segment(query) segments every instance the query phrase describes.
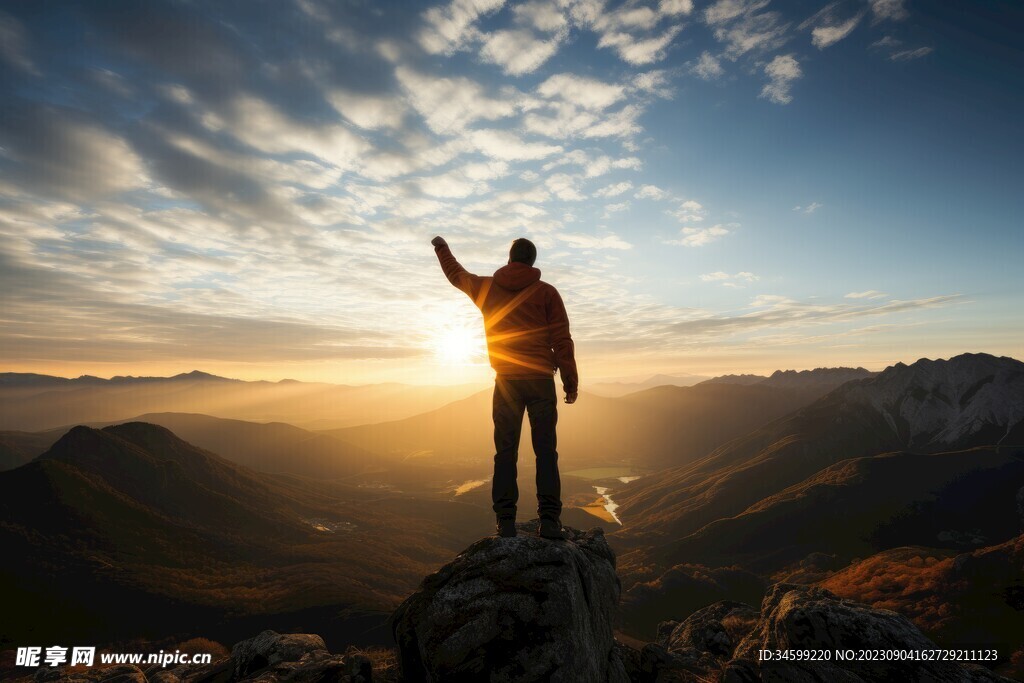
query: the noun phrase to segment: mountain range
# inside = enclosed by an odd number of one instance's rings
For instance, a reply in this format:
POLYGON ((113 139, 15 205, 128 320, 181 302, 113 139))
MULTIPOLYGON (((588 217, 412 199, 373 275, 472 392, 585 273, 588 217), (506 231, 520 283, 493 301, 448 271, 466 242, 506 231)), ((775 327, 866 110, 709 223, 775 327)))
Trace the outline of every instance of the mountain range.
POLYGON ((0 570, 0 598, 20 615, 18 621, 5 620, 0 640, 23 642, 35 633, 59 634, 92 637, 175 633, 192 628, 200 615, 213 631, 247 615, 264 615, 267 623, 312 618, 308 611, 333 606, 322 618, 336 619, 341 610, 383 611, 405 596, 426 572, 466 542, 487 531, 486 518, 473 506, 448 500, 417 499, 301 478, 261 475, 183 441, 162 426, 136 422, 98 429, 75 426, 32 462, 0 474, 0 542, 8 552, 0 570))
POLYGON ((26 373, 0 373, 0 430, 39 431, 86 423, 108 423, 145 413, 182 412, 208 414, 218 417, 261 422, 284 422, 308 429, 325 429, 394 420, 418 414, 479 391, 481 385, 425 386, 394 383, 363 385, 346 385, 285 380, 279 382, 243 381, 195 371, 168 377, 116 377, 107 379, 85 376, 73 379, 26 373))
MULTIPOLYGON (((775 373, 767 378, 721 378, 687 387, 660 386, 615 397, 584 394, 573 407, 560 406, 559 434, 566 522, 576 527, 603 525, 620 560, 623 628, 631 636, 650 639, 659 620, 681 617, 719 599, 758 603, 769 585, 780 581, 822 585, 837 594, 902 612, 944 644, 1004 642, 1010 650, 1024 646, 1019 618, 1024 590, 1020 534, 1024 525, 1024 364, 1011 358, 967 353, 953 358, 894 365, 879 373, 847 368, 775 373), (617 503, 617 522, 600 522, 582 509, 599 489, 617 503)), ((57 613, 64 633, 188 632, 195 623, 207 624, 209 633, 245 633, 253 626, 318 628, 327 623, 353 642, 373 640, 367 631, 427 573, 489 528, 490 392, 476 392, 401 420, 324 430, 183 412, 129 413, 108 421, 41 432, 9 420, 18 431, 0 432, 0 455, 9 470, 0 472, 0 543, 12 550, 0 567, 0 598, 27 616, 0 634, 7 641, 53 633, 57 613)), ((149 387, 177 387, 185 397, 220 380, 173 379, 103 384, 103 391, 122 391, 119 405, 145 405, 149 387)), ((520 473, 523 515, 529 515, 532 473, 526 446, 520 473)), ((65 390, 20 386, 29 398, 65 390)), ((74 389, 83 405, 95 385, 85 381, 74 389)), ((42 423, 43 398, 24 412, 42 423)), ((235 406, 239 397, 215 394, 235 406)))
POLYGON ((634 583, 633 602, 637 622, 651 629, 659 616, 652 597, 668 612, 673 601, 702 600, 694 595, 702 572, 718 586, 756 593, 758 577, 779 579, 806 574, 820 576, 879 551, 912 545, 960 551, 1005 541, 1021 532, 1022 520, 1016 505, 1024 485, 1024 364, 1009 358, 968 353, 945 361, 922 360, 910 365, 898 364, 871 378, 851 381, 789 415, 769 423, 687 465, 669 469, 624 486, 615 494, 624 526, 614 537, 630 550, 621 558, 626 583, 634 583), (678 590, 653 590, 674 584, 678 590))

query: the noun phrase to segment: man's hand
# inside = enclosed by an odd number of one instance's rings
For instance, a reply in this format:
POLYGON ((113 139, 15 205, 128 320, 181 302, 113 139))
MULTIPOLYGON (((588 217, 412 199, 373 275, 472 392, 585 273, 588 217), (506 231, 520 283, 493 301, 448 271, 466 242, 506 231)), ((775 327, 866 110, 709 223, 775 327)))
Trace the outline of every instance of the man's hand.
POLYGON ((431 243, 435 248, 439 248, 447 245, 446 240, 440 236, 436 236, 432 239, 431 243))
POLYGON ((566 392, 564 402, 567 404, 571 404, 575 403, 578 397, 578 392, 566 392))

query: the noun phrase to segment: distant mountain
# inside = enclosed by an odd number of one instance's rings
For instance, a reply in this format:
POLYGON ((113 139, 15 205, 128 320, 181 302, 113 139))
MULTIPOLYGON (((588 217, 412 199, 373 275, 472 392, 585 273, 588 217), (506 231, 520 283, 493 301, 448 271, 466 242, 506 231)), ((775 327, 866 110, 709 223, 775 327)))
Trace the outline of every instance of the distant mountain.
POLYGON ((311 429, 325 429, 399 419, 430 410, 478 391, 480 385, 420 386, 394 383, 354 386, 284 380, 278 382, 234 380, 194 370, 171 377, 115 377, 108 379, 85 376, 73 379, 23 373, 0 373, 0 430, 40 431, 72 424, 109 423, 145 413, 199 413, 234 419, 262 422, 284 422, 311 429))
POLYGON ((638 381, 623 380, 600 382, 589 384, 585 387, 587 391, 601 396, 616 397, 660 386, 677 386, 684 387, 693 386, 707 379, 703 376, 689 374, 679 375, 657 374, 646 379, 638 381))
POLYGON ((869 378, 877 374, 862 368, 854 368, 838 367, 836 368, 819 368, 812 370, 797 371, 793 370, 777 370, 760 384, 770 386, 795 388, 799 387, 820 386, 834 388, 852 380, 869 378))
POLYGON ((488 527, 485 510, 448 500, 416 500, 382 491, 347 490, 311 480, 258 474, 185 442, 163 427, 135 422, 99 429, 73 427, 36 460, 0 475, 0 541, 6 552, 0 571, 0 598, 19 618, 0 627, 0 641, 23 640, 45 625, 53 633, 53 609, 64 614, 54 635, 106 638, 193 631, 198 622, 209 632, 232 633, 231 624, 246 615, 263 615, 262 626, 295 627, 291 615, 314 608, 323 610, 316 619, 337 623, 339 609, 389 610, 413 588, 423 574, 488 527))
MULTIPOLYGON (((712 384, 689 387, 659 386, 615 399, 584 393, 574 406, 559 405, 559 455, 563 470, 625 464, 642 469, 663 468, 701 458, 728 441, 820 397, 821 388, 797 389, 712 384)), ((358 447, 392 457, 422 458, 438 461, 488 462, 486 455, 492 450, 491 391, 485 391, 431 412, 394 422, 354 427, 326 432, 358 447)), ((525 432, 521 443, 530 443, 525 432)))
POLYGON ((383 464, 378 456, 330 435, 306 430, 285 423, 260 423, 219 418, 200 414, 176 413, 156 413, 137 416, 133 420, 164 426, 189 442, 216 453, 233 462, 260 472, 293 474, 317 478, 330 478, 345 477, 379 467, 383 464))
POLYGON ((702 383, 705 384, 727 384, 754 385, 795 388, 820 387, 826 392, 852 380, 869 378, 876 374, 862 368, 854 368, 838 367, 799 371, 791 370, 778 370, 768 377, 750 374, 718 376, 702 383))
POLYGON ((767 376, 751 374, 730 374, 715 377, 704 381, 702 384, 728 384, 749 385, 756 384, 768 379, 767 376))
POLYGON ((0 373, 0 387, 38 387, 53 386, 60 387, 77 385, 127 384, 160 382, 195 381, 241 382, 242 380, 231 379, 196 370, 186 373, 180 373, 171 377, 149 376, 115 376, 105 379, 90 375, 82 375, 76 378, 67 378, 31 373, 0 373))
POLYGON ((47 433, 43 433, 12 431, 0 431, 0 471, 12 469, 28 462, 48 449, 59 436, 47 433))

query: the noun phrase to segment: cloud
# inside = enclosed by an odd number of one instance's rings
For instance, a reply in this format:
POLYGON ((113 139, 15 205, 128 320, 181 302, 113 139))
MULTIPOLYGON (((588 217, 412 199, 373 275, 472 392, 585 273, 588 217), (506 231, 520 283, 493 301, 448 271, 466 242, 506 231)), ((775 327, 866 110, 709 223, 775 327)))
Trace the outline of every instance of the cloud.
POLYGON ((691 247, 700 247, 709 244, 730 233, 730 228, 734 227, 734 224, 725 225, 721 224, 716 225, 708 228, 702 228, 686 227, 682 228, 680 238, 673 240, 667 240, 666 243, 672 245, 691 247))
POLYGON ((925 46, 917 48, 893 52, 890 56, 890 60, 895 61, 907 61, 917 59, 930 54, 934 48, 925 46))
POLYGON ((672 99, 672 89, 668 86, 669 80, 666 70, 654 70, 638 74, 633 80, 633 85, 635 90, 640 92, 649 93, 667 99, 672 99))
POLYGON ((659 4, 659 10, 661 14, 669 16, 684 15, 688 15, 692 13, 693 9, 693 0, 661 0, 659 4))
POLYGON ((28 37, 23 25, 12 16, 0 11, 0 58, 16 68, 33 76, 39 76, 42 74, 29 56, 29 44, 28 37))
POLYGON ((474 26, 475 22, 482 16, 493 12, 504 6, 504 0, 453 0, 446 6, 432 7, 423 14, 426 25, 419 34, 419 42, 426 51, 434 54, 451 53, 463 47, 477 37, 478 33, 474 26))
POLYGON ((670 25, 659 32, 655 32, 662 20, 688 14, 692 9, 692 3, 679 0, 667 0, 661 3, 657 9, 632 3, 625 3, 614 9, 607 10, 603 2, 596 0, 583 0, 572 5, 571 14, 577 25, 589 28, 598 34, 598 48, 611 48, 624 61, 633 65, 643 65, 663 60, 667 54, 667 49, 683 26, 678 24, 670 25))
POLYGON ((669 193, 662 189, 654 185, 642 185, 634 195, 634 198, 641 199, 662 200, 668 197, 669 193))
POLYGON ((614 197, 629 191, 633 188, 633 184, 628 181, 621 182, 606 186, 595 191, 593 196, 598 197, 614 197))
POLYGON ((874 22, 886 20, 892 20, 896 21, 906 19, 909 15, 904 5, 904 0, 869 0, 871 10, 874 16, 874 22))
POLYGON ((792 210, 795 212, 799 212, 807 214, 813 213, 824 205, 817 202, 813 202, 805 206, 796 205, 792 210))
POLYGON ((401 65, 394 71, 398 81, 404 90, 412 107, 422 116, 431 130, 440 134, 450 134, 462 131, 475 122, 482 120, 494 120, 509 117, 516 113, 517 105, 513 98, 503 97, 490 97, 479 83, 464 77, 440 78, 420 73, 401 65))
POLYGON ((691 67, 690 72, 705 80, 713 80, 724 74, 724 70, 721 65, 720 61, 708 52, 704 51, 701 55, 700 59, 691 67))
POLYGON ((663 60, 667 55, 666 49, 682 29, 682 26, 673 26, 666 30, 660 35, 654 37, 639 39, 632 34, 621 32, 609 32, 602 35, 598 42, 598 47, 604 48, 609 47, 615 50, 623 61, 633 65, 644 65, 663 60))
POLYGON ((376 130, 384 128, 396 129, 401 127, 406 108, 405 104, 398 98, 393 96, 380 96, 370 95, 339 89, 335 89, 327 94, 327 99, 336 110, 349 121, 360 128, 370 130, 376 130))
POLYGON ((632 245, 617 236, 613 234, 600 237, 577 233, 559 233, 555 235, 556 239, 573 247, 583 249, 596 249, 627 250, 632 249, 632 245))
POLYGON ((671 332, 695 339, 723 339, 738 335, 746 335, 760 330, 846 323, 870 317, 892 315, 942 307, 961 300, 962 295, 945 295, 905 301, 896 300, 882 304, 828 304, 799 302, 783 296, 773 295, 760 295, 752 300, 749 312, 733 315, 707 315, 670 324, 671 332))
POLYGON ((853 299, 879 299, 888 296, 884 293, 876 290, 867 290, 860 292, 851 292, 844 295, 844 298, 853 299))
POLYGON ((789 23, 782 23, 780 14, 772 11, 760 12, 769 4, 769 0, 719 0, 705 9, 704 16, 705 23, 712 28, 715 39, 725 45, 725 56, 733 61, 750 52, 762 52, 778 49, 788 40, 789 23))
POLYGON ((903 42, 899 40, 887 35, 871 44, 870 47, 882 49, 899 47, 903 42))
POLYGON ((577 149, 569 152, 556 159, 545 164, 541 169, 547 171, 560 166, 571 164, 580 166, 584 171, 585 177, 589 178, 601 176, 615 169, 639 170, 642 165, 641 160, 636 157, 627 157, 615 159, 607 155, 591 156, 582 150, 577 149))
POLYGON ((812 26, 812 44, 820 49, 828 47, 847 37, 856 27, 864 16, 865 11, 859 11, 855 14, 844 19, 840 15, 841 2, 837 1, 826 6, 799 26, 802 31, 812 26))
POLYGON ((759 276, 747 271, 743 271, 733 274, 721 271, 718 271, 710 273, 699 275, 701 282, 717 283, 730 288, 743 288, 743 283, 749 284, 760 280, 759 276))
POLYGON ((562 73, 551 76, 537 87, 537 94, 549 100, 560 100, 582 109, 594 111, 601 111, 622 100, 626 93, 625 87, 619 84, 609 83, 592 78, 569 73, 562 73))
POLYGON ((603 219, 611 218, 614 213, 625 211, 629 209, 630 205, 629 201, 614 203, 604 205, 604 212, 602 216, 603 219))
POLYGON ((502 161, 517 161, 538 160, 561 152, 563 147, 537 142, 527 142, 512 132, 494 129, 478 129, 468 132, 467 137, 478 150, 487 156, 502 161))
POLYGON ((707 212, 701 204, 694 200, 686 200, 674 211, 667 212, 682 222, 698 222, 703 220, 707 212))
POLYGON ((565 201, 581 201, 586 198, 579 190, 579 185, 578 178, 564 173, 557 173, 548 177, 545 182, 546 187, 550 190, 553 195, 565 201))
POLYGON ((801 77, 802 73, 799 64, 793 55, 777 56, 765 66, 764 72, 769 78, 769 83, 764 86, 759 96, 777 104, 789 104, 792 100, 790 89, 793 82, 801 77))
POLYGON ((293 119, 268 102, 252 96, 244 95, 235 99, 231 104, 229 125, 217 120, 209 125, 213 129, 226 131, 240 141, 262 152, 273 154, 300 152, 322 159, 341 168, 350 168, 359 157, 369 149, 368 143, 359 135, 340 124, 312 125, 293 119))
POLYGON ((30 191, 80 200, 86 200, 144 186, 148 182, 146 169, 133 147, 123 138, 73 112, 47 106, 24 106, 8 103, 4 124, 0 129, 0 159, 5 158, 12 166, 5 171, 5 179, 18 184, 30 191))
POLYGON ((517 76, 533 72, 548 60, 558 51, 560 37, 546 40, 537 37, 530 29, 496 31, 486 36, 480 53, 484 61, 501 66, 505 73, 517 76))
POLYGON ((565 30, 568 26, 568 21, 563 13, 554 2, 542 0, 535 0, 519 4, 512 8, 513 13, 520 24, 531 26, 537 30, 545 32, 555 33, 565 30))

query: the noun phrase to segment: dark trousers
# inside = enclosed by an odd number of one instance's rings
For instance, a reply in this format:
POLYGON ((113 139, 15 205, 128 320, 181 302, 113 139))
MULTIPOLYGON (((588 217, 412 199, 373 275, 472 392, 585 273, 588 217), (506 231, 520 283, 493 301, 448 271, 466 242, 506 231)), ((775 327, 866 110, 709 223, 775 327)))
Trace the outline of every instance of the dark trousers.
POLYGON ((519 494, 517 482, 517 462, 524 410, 528 413, 532 436, 532 443, 536 458, 536 483, 539 517, 544 518, 559 519, 562 506, 560 498, 560 478, 558 469, 556 443, 557 403, 554 379, 506 379, 499 376, 495 382, 492 406, 495 448, 492 494, 493 510, 499 518, 515 518, 519 494))

